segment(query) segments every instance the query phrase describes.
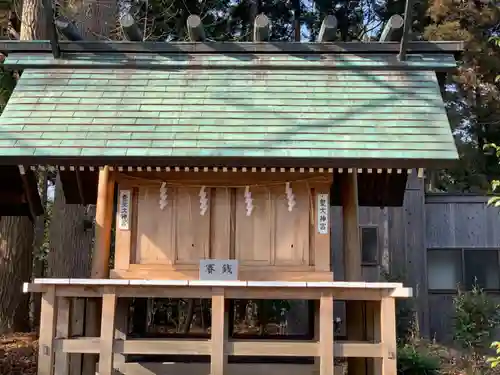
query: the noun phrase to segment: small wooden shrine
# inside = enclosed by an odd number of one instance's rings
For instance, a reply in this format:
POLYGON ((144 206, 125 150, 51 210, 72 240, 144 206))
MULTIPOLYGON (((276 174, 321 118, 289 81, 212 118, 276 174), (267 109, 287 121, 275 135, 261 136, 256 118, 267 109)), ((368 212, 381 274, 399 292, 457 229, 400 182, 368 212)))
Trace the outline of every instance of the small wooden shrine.
MULTIPOLYGON (((192 15, 187 21, 193 43, 103 42, 78 41, 70 22, 50 22, 51 41, 0 42, 0 49, 8 55, 3 66, 24 72, 0 120, 0 164, 18 165, 21 177, 47 164, 59 169, 67 202, 96 205, 96 234, 91 279, 37 279, 25 286, 26 292, 43 292, 38 374, 173 374, 216 375, 260 373, 334 375, 334 357, 348 358, 348 373, 396 375, 395 299, 410 297, 412 291, 398 283, 372 283, 362 282, 358 206, 401 206, 408 173, 423 175, 424 168, 445 166, 458 158, 439 87, 439 77, 456 67, 454 55, 461 50, 461 43, 410 42, 405 39, 409 26, 398 16, 392 18, 378 43, 334 43, 336 18, 326 17, 317 43, 266 43, 269 21, 261 14, 255 21, 255 43, 205 43, 200 18, 192 15), (316 301, 313 339, 300 341, 239 339, 229 333, 228 302, 235 299, 292 299, 316 301), (127 300, 138 297, 211 299, 211 336, 205 339, 129 337, 127 300), (135 354, 210 356, 208 363, 142 363, 126 359, 135 354), (233 356, 314 358, 314 364, 231 363, 233 356), (341 341, 334 337, 334 299, 347 301, 347 340, 341 341), (84 336, 75 333, 69 307, 81 298, 88 300, 84 336), (343 246, 345 277, 341 282, 332 272, 331 247, 343 246), (330 222, 330 205, 343 206, 343 222, 330 222), (343 244, 331 243, 331 227, 342 226, 343 244), (72 41, 58 41, 55 26, 72 41), (74 355, 84 353, 84 363, 71 362, 74 355), (403 29, 402 43, 390 42, 403 29)), ((140 40, 132 18, 123 18, 123 26, 132 40, 140 40)))

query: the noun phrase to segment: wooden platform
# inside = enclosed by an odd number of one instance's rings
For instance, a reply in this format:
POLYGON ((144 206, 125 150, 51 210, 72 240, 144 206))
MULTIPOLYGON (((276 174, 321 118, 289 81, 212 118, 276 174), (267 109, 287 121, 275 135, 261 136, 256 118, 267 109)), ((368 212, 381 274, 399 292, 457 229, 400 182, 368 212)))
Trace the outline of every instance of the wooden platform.
POLYGON ((374 365, 379 373, 385 375, 396 375, 395 298, 411 297, 411 289, 405 288, 399 283, 327 282, 204 281, 196 280, 135 280, 113 279, 36 279, 33 283, 24 285, 25 292, 43 292, 41 324, 44 328, 40 335, 39 350, 39 375, 51 375, 53 365, 57 375, 69 375, 69 355, 73 353, 99 354, 98 374, 111 375, 116 369, 127 375, 158 374, 170 374, 168 365, 159 368, 157 363, 150 370, 139 364, 125 363, 124 354, 171 355, 210 355, 210 364, 193 364, 193 369, 180 371, 180 367, 189 366, 178 364, 179 372, 200 375, 208 374, 207 367, 211 375, 244 374, 243 368, 262 365, 228 364, 228 356, 268 356, 313 357, 318 359, 314 366, 299 365, 287 374, 308 375, 311 369, 318 375, 334 375, 334 357, 375 358, 374 365), (226 303, 227 299, 306 299, 319 301, 316 316, 319 324, 314 340, 307 341, 265 340, 233 340, 228 337, 228 325, 226 303), (183 339, 127 339, 122 311, 117 308, 119 300, 125 297, 188 298, 210 298, 212 302, 211 338, 203 340, 183 339), (334 341, 333 299, 367 301, 372 303, 372 324, 375 334, 371 342, 334 341), (102 311, 100 337, 70 338, 69 319, 70 297, 102 298, 102 311))

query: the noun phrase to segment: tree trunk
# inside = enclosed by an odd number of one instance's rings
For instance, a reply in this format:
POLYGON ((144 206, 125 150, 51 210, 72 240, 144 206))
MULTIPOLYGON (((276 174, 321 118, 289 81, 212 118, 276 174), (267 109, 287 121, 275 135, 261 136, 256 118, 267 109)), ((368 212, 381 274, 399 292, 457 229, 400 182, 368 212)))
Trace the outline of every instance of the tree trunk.
POLYGON ((44 39, 45 29, 46 29, 44 20, 42 4, 42 0, 24 0, 23 4, 21 21, 20 40, 37 40, 44 39))
POLYGON ((89 216, 88 207, 80 205, 66 204, 59 175, 56 177, 55 194, 49 233, 50 239, 50 248, 47 260, 47 277, 70 278, 87 278, 90 274, 90 267, 91 253, 93 242, 93 229, 85 229, 84 222, 89 216))
MULTIPOLYGON (((25 331, 30 330, 30 295, 22 293, 23 282, 27 282, 32 278, 33 260, 33 251, 34 229, 33 224, 28 217, 1 217, 0 222, 0 253, 2 257, 0 264, 0 332, 25 331)), ((43 29, 41 11, 41 0, 24 0, 20 36, 21 40, 43 39, 43 29)))
POLYGON ((1 256, 0 267, 0 333, 17 332, 26 332, 30 330, 30 323, 29 294, 22 293, 22 289, 23 283, 29 281, 31 277, 32 271, 33 227, 31 220, 27 217, 15 217, 5 216, 0 219, 0 252, 1 256))

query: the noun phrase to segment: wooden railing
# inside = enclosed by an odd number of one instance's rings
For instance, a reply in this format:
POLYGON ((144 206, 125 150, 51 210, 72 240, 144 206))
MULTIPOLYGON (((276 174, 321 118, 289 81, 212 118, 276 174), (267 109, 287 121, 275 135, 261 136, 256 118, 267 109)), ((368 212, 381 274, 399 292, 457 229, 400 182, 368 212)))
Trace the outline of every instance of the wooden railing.
POLYGON ((226 375, 233 372, 228 362, 228 356, 271 356, 316 357, 314 371, 322 375, 334 375, 334 357, 353 357, 374 358, 374 374, 396 375, 395 298, 411 297, 411 290, 398 283, 333 282, 271 282, 233 281, 209 282, 197 280, 139 280, 79 279, 36 279, 32 284, 25 284, 25 292, 43 292, 40 329, 38 375, 45 375, 63 375, 69 374, 69 355, 74 353, 99 354, 98 375, 111 375, 117 372, 129 375, 152 374, 156 372, 142 372, 125 362, 124 355, 131 354, 159 355, 166 354, 210 356, 210 367, 200 372, 186 371, 194 375, 226 375), (228 337, 228 315, 225 307, 227 299, 303 299, 319 301, 316 316, 318 328, 314 341, 261 340, 233 340, 228 337), (212 302, 211 338, 198 340, 188 339, 126 339, 126 311, 120 309, 119 301, 129 297, 158 298, 210 298, 212 302), (334 341, 334 318, 333 303, 334 299, 346 300, 371 301, 372 307, 373 342, 334 341), (69 334, 69 317, 70 301, 71 297, 102 298, 102 309, 100 337, 71 338, 69 334))

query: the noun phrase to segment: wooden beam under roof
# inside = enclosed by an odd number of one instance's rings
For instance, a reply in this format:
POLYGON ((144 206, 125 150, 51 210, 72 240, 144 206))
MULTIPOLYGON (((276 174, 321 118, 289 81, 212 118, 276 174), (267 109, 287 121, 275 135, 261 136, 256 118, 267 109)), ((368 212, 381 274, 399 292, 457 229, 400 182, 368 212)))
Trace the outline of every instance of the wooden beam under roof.
POLYGON ((192 42, 201 42, 205 41, 206 36, 201 18, 197 15, 190 15, 187 19, 186 23, 189 37, 192 42))
POLYGON ((400 45, 400 50, 397 58, 401 61, 405 60, 408 52, 407 50, 412 31, 411 28, 413 20, 413 10, 414 0, 406 0, 406 1, 403 30, 400 45))
POLYGON ((33 193, 31 190, 32 187, 29 182, 26 175, 26 171, 24 167, 25 166, 19 166, 19 171, 23 186, 23 190, 24 190, 28 205, 31 218, 33 222, 38 215, 37 211, 36 204, 33 199, 33 193))
MULTIPOLYGON (((202 43, 180 42, 139 42, 117 41, 59 41, 61 53, 132 53, 136 54, 167 53, 175 54, 196 53, 263 53, 277 54, 285 53, 320 54, 324 53, 341 54, 397 54, 400 50, 400 43, 394 42, 346 42, 324 43, 301 43, 279 42, 258 43, 248 42, 206 42, 202 43)), ((407 53, 429 54, 444 53, 451 53, 456 54, 464 51, 464 42, 458 41, 445 41, 441 42, 429 41, 409 41, 406 47, 407 53)), ((1 40, 0 45, 0 53, 52 53, 50 41, 45 40, 29 41, 23 41, 1 40)))
POLYGON ((58 36, 56 28, 54 21, 54 14, 52 0, 42 0, 43 10, 43 17, 44 15, 47 30, 47 34, 49 37, 50 48, 54 58, 60 57, 61 53, 58 36))
MULTIPOLYGON (((117 69, 124 70, 141 70, 156 71, 194 69, 201 70, 217 70, 230 69, 236 71, 248 71, 249 68, 256 71, 266 71, 270 69, 277 72, 290 70, 291 64, 279 63, 265 55, 238 55, 245 58, 252 63, 246 64, 239 64, 236 60, 235 54, 215 65, 207 62, 207 58, 195 59, 193 54, 192 63, 187 64, 185 59, 175 59, 153 54, 146 55, 128 54, 115 54, 104 63, 93 53, 73 54, 66 52, 62 58, 55 58, 50 54, 19 54, 14 53, 8 55, 4 62, 4 68, 13 70, 26 69, 51 69, 74 70, 84 69, 103 70, 117 69)), ((332 71, 341 71, 345 70, 354 71, 377 71, 381 72, 402 71, 422 71, 451 72, 457 69, 456 59, 451 54, 443 54, 435 55, 425 58, 420 54, 409 61, 399 60, 397 53, 384 55, 371 60, 369 56, 355 56, 355 62, 347 61, 340 56, 331 56, 325 64, 311 64, 310 60, 304 59, 300 60, 294 65, 294 69, 306 69, 310 71, 321 71, 327 68, 332 71)))

